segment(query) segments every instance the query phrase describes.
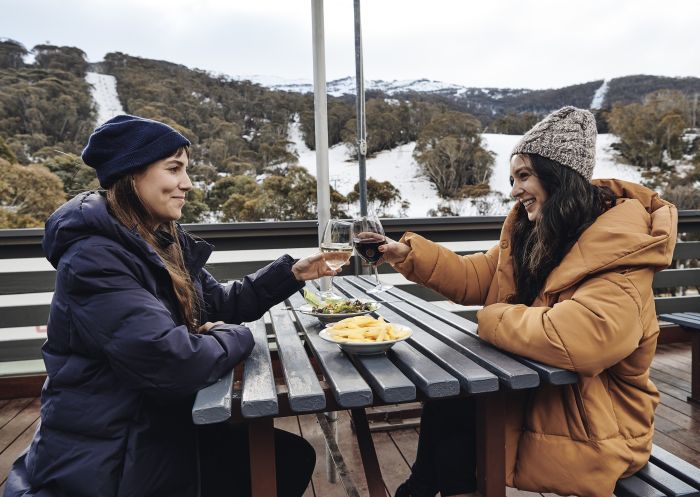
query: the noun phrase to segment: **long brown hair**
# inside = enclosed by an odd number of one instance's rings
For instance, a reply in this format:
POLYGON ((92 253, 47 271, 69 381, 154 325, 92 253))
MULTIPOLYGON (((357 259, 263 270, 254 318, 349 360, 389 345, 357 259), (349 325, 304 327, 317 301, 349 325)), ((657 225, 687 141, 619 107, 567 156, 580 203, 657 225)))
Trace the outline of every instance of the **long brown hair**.
POLYGON ((610 188, 593 185, 578 173, 556 161, 534 154, 525 154, 530 158, 536 175, 549 196, 542 206, 538 219, 534 222, 529 221, 525 208, 520 203, 511 233, 516 294, 511 302, 531 305, 540 293, 549 274, 561 261, 578 239, 582 232, 594 222, 597 217, 615 204, 615 196, 610 188))
MULTIPOLYGON (((198 296, 191 278, 185 266, 176 223, 174 221, 160 224, 159 230, 165 232, 167 237, 172 239, 173 243, 161 244, 158 238, 157 231, 151 228, 156 224, 139 197, 135 187, 134 173, 121 177, 107 189, 107 203, 111 214, 123 225, 128 229, 135 229, 140 236, 149 244, 162 259, 171 278, 173 291, 178 302, 182 318, 191 333, 196 333, 199 325, 199 316, 200 306, 198 296)), ((189 156, 189 151, 187 147, 181 147, 172 156, 179 156, 183 151, 189 156)))

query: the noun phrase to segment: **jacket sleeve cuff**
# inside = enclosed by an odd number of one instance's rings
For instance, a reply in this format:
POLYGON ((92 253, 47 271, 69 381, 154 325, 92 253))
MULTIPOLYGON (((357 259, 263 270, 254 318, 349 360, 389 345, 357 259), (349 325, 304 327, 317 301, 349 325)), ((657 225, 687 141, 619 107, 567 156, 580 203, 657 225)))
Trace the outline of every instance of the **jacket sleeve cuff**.
POLYGON ((514 305, 503 303, 496 303, 483 308, 477 312, 478 330, 479 337, 488 342, 502 349, 502 338, 498 333, 498 329, 504 315, 514 305))
POLYGON ((408 279, 421 284, 425 284, 431 275, 436 263, 437 253, 434 243, 415 233, 411 232, 406 232, 399 241, 409 246, 411 250, 405 259, 400 263, 393 264, 393 267, 408 279))
POLYGON ((290 255, 285 254, 265 267, 259 270, 256 274, 265 275, 260 277, 260 279, 256 276, 255 281, 264 291, 268 295, 277 303, 288 297, 305 286, 305 282, 297 281, 291 269, 295 261, 290 255))

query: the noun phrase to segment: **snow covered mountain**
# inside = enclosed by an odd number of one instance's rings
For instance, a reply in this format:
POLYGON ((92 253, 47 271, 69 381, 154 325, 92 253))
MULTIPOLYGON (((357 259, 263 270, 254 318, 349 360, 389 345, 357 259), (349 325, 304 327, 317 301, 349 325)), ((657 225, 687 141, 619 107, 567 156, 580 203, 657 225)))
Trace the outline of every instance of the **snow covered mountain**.
MULTIPOLYGON (((414 80, 394 80, 390 81, 378 80, 366 80, 365 85, 365 91, 381 91, 390 96, 407 93, 422 93, 456 97, 465 96, 485 95, 494 99, 500 99, 507 96, 520 95, 532 91, 525 89, 481 88, 469 87, 427 79, 416 79, 414 80)), ((237 76, 233 79, 247 80, 265 87, 276 90, 304 93, 309 93, 313 91, 313 82, 306 80, 289 80, 272 76, 250 75, 248 76, 237 76)), ((327 82, 327 93, 333 96, 354 95, 356 91, 356 85, 355 78, 347 77, 327 82)))

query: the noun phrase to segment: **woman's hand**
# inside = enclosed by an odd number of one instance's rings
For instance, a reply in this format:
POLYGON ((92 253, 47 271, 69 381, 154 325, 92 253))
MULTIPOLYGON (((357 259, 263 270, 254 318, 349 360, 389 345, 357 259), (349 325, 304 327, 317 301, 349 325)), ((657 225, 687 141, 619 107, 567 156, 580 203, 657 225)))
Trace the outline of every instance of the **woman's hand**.
POLYGON ((377 265, 387 262, 392 265, 403 262, 411 251, 411 247, 406 244, 401 242, 397 242, 385 236, 387 243, 379 246, 378 250, 384 255, 378 260, 377 265))
POLYGON ((299 281, 303 281, 320 278, 326 276, 333 276, 338 273, 328 267, 321 253, 318 253, 311 256, 301 259, 294 264, 291 269, 295 277, 299 281))
POLYGON ((219 321, 215 322, 207 322, 203 324, 198 328, 197 333, 208 333, 212 327, 213 327, 220 324, 224 324, 224 322, 222 321, 219 321))

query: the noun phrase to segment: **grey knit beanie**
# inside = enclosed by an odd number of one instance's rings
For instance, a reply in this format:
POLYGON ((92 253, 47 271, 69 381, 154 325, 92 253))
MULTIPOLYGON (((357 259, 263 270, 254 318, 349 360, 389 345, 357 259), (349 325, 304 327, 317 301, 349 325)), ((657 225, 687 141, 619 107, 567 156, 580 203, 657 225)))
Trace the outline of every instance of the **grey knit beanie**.
POLYGON ((554 160, 572 169, 580 174, 587 180, 591 181, 595 160, 596 141, 597 133, 595 119, 591 112, 571 106, 566 106, 550 114, 528 131, 515 146, 511 155, 533 153, 554 160))

